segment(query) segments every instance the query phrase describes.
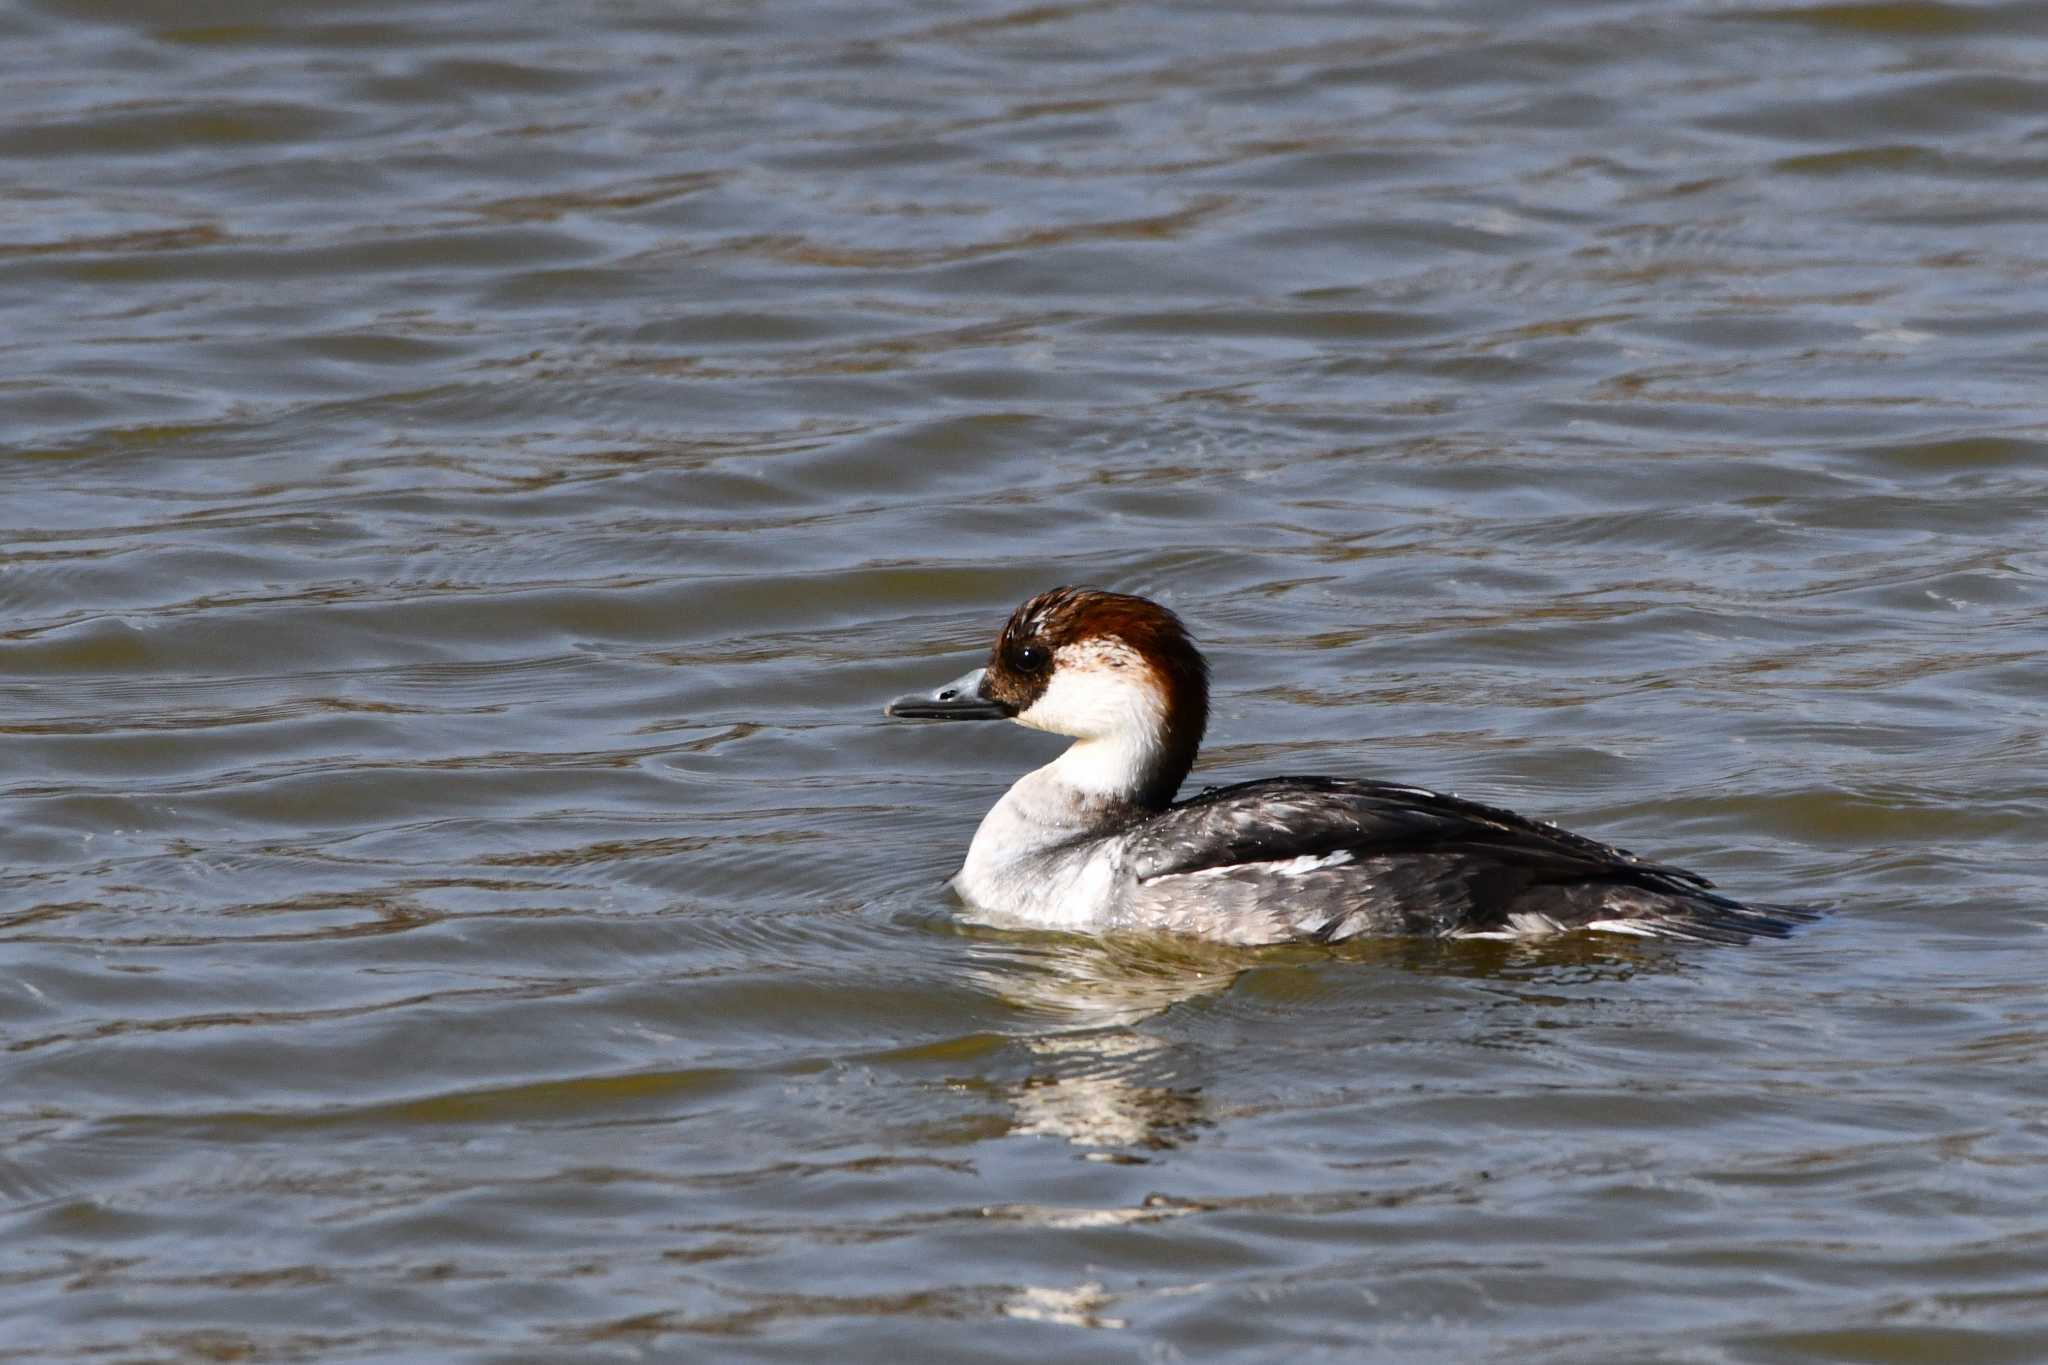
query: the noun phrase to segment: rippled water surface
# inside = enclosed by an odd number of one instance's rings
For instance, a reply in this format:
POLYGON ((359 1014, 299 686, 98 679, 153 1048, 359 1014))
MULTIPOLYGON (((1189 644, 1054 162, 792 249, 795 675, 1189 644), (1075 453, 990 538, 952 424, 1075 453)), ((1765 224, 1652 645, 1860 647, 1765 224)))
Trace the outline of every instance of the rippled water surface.
POLYGON ((2021 1362, 2048 1359, 2048 683, 2048 10, 2035 3, 1719 4, 760 4, 24 0, 0 22, 0 1360, 1363 1359, 1405 1362, 2021 1362), (1834 909, 1798 941, 1721 951, 1600 940, 1245 952, 994 933, 958 923, 943 887, 983 808, 1052 743, 1015 727, 885 725, 880 702, 963 669, 1018 598, 1066 580, 1161 595, 1210 643, 1220 694, 1198 784, 1291 770, 1399 777, 1493 799, 1707 872, 1737 893, 1834 909))

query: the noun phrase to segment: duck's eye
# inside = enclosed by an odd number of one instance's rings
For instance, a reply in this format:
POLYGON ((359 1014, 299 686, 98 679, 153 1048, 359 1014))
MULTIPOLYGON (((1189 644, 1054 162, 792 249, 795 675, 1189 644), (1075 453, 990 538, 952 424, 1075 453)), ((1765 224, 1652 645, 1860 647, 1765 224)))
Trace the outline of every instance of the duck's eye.
POLYGON ((1019 646, 1012 653, 1012 663, 1022 671, 1035 672, 1043 668, 1050 660, 1050 652, 1041 645, 1027 643, 1019 646))

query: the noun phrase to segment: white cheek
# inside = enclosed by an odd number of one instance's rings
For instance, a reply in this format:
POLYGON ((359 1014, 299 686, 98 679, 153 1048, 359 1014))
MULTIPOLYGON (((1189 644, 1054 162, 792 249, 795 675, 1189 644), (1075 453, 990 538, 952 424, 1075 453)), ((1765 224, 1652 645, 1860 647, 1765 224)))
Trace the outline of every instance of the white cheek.
POLYGON ((1016 717, 1018 724, 1088 740, 1114 736, 1151 737, 1164 720, 1164 699, 1139 670, 1102 668, 1059 668, 1039 700, 1016 717))

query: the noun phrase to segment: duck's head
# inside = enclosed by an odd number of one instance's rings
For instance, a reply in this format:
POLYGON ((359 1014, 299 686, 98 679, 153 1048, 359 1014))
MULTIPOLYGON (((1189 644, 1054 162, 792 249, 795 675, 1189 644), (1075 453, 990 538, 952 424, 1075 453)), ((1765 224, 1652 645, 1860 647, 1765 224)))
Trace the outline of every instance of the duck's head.
POLYGON ((992 647, 986 664, 934 691, 897 698, 884 714, 905 719, 962 720, 1010 719, 1032 728, 1074 737, 1083 746, 1103 746, 1090 762, 1065 765, 1077 775, 1085 771, 1110 794, 1156 808, 1167 804, 1194 761, 1207 721, 1208 666, 1177 615, 1150 599, 1085 587, 1059 587, 1032 597, 1013 612, 992 647))

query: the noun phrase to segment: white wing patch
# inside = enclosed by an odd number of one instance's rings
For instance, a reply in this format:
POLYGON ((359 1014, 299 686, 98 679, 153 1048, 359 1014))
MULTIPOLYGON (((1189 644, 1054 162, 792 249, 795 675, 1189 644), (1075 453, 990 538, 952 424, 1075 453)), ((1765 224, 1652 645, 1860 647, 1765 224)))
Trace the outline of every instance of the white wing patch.
POLYGON ((1609 919, 1588 922, 1584 927, 1590 930, 1647 938, 1671 937, 1669 933, 1650 923, 1641 920, 1609 919))
POLYGON ((1456 931, 1446 936, 1451 938, 1507 941, 1543 937, 1572 931, 1576 929, 1653 939, 1668 938, 1682 939, 1693 938, 1683 928, 1662 922, 1637 919, 1608 919, 1589 921, 1579 925, 1568 925, 1550 916, 1537 913, 1517 913, 1509 916, 1506 927, 1500 929, 1456 931))
POLYGON ((1140 883, 1147 885, 1173 877, 1184 877, 1190 879, 1215 878, 1244 873, 1256 875, 1297 878, 1319 871, 1344 865, 1355 860, 1353 850, 1338 850, 1324 855, 1303 855, 1290 859, 1226 864, 1183 873, 1166 873, 1143 879, 1140 883))
POLYGON ((1344 849, 1320 856, 1303 855, 1276 865, 1275 869, 1281 876, 1296 877, 1303 876, 1309 873, 1343 865, 1354 861, 1355 855, 1352 850, 1344 849))

